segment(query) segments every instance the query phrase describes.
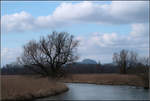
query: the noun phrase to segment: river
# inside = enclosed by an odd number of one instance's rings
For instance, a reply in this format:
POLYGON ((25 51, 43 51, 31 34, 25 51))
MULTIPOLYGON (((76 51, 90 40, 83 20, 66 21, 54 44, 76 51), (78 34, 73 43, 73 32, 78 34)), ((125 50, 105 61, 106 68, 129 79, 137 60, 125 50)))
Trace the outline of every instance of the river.
POLYGON ((69 91, 66 92, 56 96, 46 97, 48 98, 38 99, 41 100, 72 100, 149 100, 150 98, 150 90, 144 89, 140 87, 130 86, 111 85, 101 85, 91 84, 75 83, 66 83, 69 88, 69 91))

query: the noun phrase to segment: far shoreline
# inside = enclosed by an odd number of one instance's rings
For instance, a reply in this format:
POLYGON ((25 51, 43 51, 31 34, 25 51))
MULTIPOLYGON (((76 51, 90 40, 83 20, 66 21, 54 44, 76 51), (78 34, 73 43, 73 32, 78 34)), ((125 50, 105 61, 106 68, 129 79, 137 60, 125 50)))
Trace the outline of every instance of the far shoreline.
POLYGON ((144 80, 138 76, 133 74, 72 74, 72 75, 65 77, 67 78, 63 78, 60 80, 66 83, 83 83, 90 84, 105 85, 123 85, 130 86, 143 87, 143 88, 145 87, 144 80))

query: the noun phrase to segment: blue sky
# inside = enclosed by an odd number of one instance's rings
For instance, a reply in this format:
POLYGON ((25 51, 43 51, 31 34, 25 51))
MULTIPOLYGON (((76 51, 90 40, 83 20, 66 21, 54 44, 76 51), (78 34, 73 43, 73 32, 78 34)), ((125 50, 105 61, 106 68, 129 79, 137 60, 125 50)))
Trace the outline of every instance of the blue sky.
POLYGON ((127 2, 116 1, 110 2, 112 1, 106 2, 83 2, 79 1, 77 2, 73 1, 67 2, 60 1, 56 2, 44 1, 33 1, 29 2, 21 1, 22 2, 14 1, 13 2, 7 1, 3 1, 1 4, 1 25, 2 30, 1 37, 1 54, 2 60, 1 58, 2 65, 13 62, 15 61, 16 57, 20 56, 22 50, 22 46, 30 40, 34 39, 38 40, 40 36, 45 36, 55 30, 59 32, 64 31, 68 32, 74 35, 77 39, 81 41, 78 51, 81 60, 85 58, 89 58, 93 59, 97 61, 102 61, 102 63, 112 62, 112 56, 113 52, 117 52, 124 48, 126 49, 133 50, 140 53, 142 52, 141 56, 148 56, 148 38, 149 14, 148 15, 149 9, 148 2, 144 1, 136 2, 132 1, 132 2, 127 1, 127 2))
MULTIPOLYGON (((59 6, 63 1, 42 1, 44 2, 40 1, 19 1, 21 2, 17 1, 2 1, 1 8, 2 6, 2 15, 15 13, 17 12, 26 11, 30 13, 35 17, 39 16, 40 15, 46 16, 48 14, 52 13, 55 9, 55 8, 59 6), (44 9, 46 10, 43 10, 44 9)), ((66 1, 66 3, 72 3, 74 4, 82 2, 80 1, 66 1)), ((101 2, 93 2, 96 3, 105 4, 109 4, 112 2, 108 1, 108 2, 103 1, 101 2)))

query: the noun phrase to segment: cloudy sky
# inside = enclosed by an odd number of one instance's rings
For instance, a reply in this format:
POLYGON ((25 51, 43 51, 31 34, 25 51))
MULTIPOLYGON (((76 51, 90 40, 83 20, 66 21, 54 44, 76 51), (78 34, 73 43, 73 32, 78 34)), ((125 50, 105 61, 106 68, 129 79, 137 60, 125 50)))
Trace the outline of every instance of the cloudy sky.
POLYGON ((20 1, 22 2, 18 2, 3 1, 1 4, 1 30, 2 28, 1 35, 1 61, 2 65, 16 61, 16 57, 17 57, 21 54, 22 50, 22 46, 30 40, 34 39, 38 40, 40 36, 45 36, 55 30, 59 32, 64 31, 68 32, 76 37, 76 39, 80 40, 80 45, 78 49, 78 53, 81 60, 85 58, 90 58, 95 60, 104 63, 112 62, 112 56, 114 52, 118 52, 122 49, 126 49, 130 50, 135 51, 141 56, 148 56, 149 46, 149 1, 115 1, 103 2, 105 1, 99 2, 98 1, 92 2, 87 1, 81 2, 77 2, 69 1, 65 2, 61 1, 56 2, 45 1, 47 2, 35 1, 26 2, 20 1))

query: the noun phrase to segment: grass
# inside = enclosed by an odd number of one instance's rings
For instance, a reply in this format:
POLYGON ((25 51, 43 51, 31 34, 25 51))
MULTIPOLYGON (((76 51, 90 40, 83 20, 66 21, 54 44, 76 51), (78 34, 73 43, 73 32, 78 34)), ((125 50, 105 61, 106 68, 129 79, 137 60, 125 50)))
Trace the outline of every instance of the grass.
POLYGON ((67 77, 60 79, 63 81, 69 83, 88 83, 97 84, 112 85, 129 85, 136 86, 140 86, 144 87, 144 83, 143 79, 136 75, 131 75, 115 74, 71 74, 73 75, 68 75, 67 77))
POLYGON ((8 76, 1 76, 1 100, 5 101, 6 100, 29 100, 41 97, 49 96, 59 94, 57 93, 61 93, 68 90, 67 86, 65 84, 51 80, 47 78, 38 78, 30 76, 23 76, 13 75, 15 76, 11 75, 6 75, 8 76))

